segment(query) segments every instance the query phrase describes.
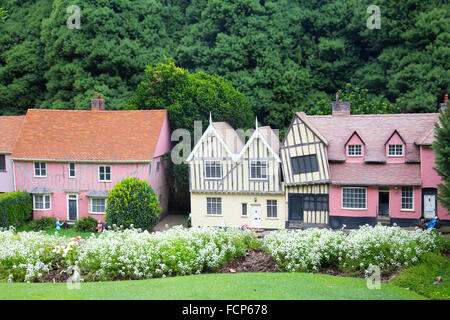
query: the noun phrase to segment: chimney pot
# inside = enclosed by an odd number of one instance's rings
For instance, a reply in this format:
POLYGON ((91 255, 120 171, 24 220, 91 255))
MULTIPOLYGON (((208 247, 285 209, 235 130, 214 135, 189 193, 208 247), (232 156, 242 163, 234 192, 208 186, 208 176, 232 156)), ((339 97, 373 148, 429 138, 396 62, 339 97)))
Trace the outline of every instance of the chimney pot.
POLYGON ((96 91, 95 95, 95 99, 91 100, 91 110, 94 110, 101 111, 105 110, 105 101, 102 96, 98 100, 98 94, 96 91))

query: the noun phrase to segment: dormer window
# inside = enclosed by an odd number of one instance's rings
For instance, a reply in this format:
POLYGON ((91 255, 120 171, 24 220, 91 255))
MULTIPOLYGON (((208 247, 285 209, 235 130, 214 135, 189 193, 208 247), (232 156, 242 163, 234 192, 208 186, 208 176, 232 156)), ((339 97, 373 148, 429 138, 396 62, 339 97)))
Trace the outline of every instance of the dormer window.
POLYGON ((403 156, 403 145, 399 144, 392 144, 388 146, 388 156, 396 157, 400 157, 403 156))
POLYGON ((362 156, 362 145, 348 145, 348 156, 362 156))

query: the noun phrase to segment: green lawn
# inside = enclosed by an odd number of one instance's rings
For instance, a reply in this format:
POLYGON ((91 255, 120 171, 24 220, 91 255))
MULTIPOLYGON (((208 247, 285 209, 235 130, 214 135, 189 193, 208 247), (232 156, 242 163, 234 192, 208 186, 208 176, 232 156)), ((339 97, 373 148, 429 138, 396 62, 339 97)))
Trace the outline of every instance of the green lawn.
POLYGON ((360 278, 338 277, 320 274, 298 273, 239 273, 235 274, 207 274, 179 277, 133 281, 101 282, 82 283, 80 289, 69 290, 66 283, 0 283, 0 299, 95 299, 221 299, 240 300, 263 299, 283 299, 290 300, 305 299, 309 300, 326 299, 421 299, 425 298, 405 289, 389 284, 382 284, 381 289, 368 289, 365 280, 360 278))
MULTIPOLYGON (((79 235, 83 238, 87 238, 91 236, 92 233, 86 232, 80 232, 76 231, 73 227, 68 229, 62 229, 58 231, 57 231, 55 227, 53 227, 42 231, 47 234, 52 235, 56 233, 62 236, 69 238, 75 237, 79 235)), ((27 222, 16 229, 17 232, 21 232, 23 231, 30 232, 34 232, 31 227, 31 223, 27 222)), ((94 233, 95 236, 98 236, 98 233, 94 233)))

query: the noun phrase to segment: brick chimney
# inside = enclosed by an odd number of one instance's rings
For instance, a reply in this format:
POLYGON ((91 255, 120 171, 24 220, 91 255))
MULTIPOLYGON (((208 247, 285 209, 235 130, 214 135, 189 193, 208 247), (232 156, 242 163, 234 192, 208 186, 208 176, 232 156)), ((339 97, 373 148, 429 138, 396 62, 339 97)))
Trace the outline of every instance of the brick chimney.
POLYGON ((102 96, 98 100, 98 94, 99 93, 95 92, 95 97, 92 101, 91 99, 91 110, 104 111, 105 109, 105 101, 102 96))
POLYGON ((443 103, 440 104, 440 108, 443 112, 447 107, 448 97, 448 94, 445 94, 443 103))
POLYGON ((349 116, 350 114, 350 102, 348 101, 339 101, 339 97, 337 92, 336 94, 336 101, 333 101, 332 104, 332 116, 349 116))

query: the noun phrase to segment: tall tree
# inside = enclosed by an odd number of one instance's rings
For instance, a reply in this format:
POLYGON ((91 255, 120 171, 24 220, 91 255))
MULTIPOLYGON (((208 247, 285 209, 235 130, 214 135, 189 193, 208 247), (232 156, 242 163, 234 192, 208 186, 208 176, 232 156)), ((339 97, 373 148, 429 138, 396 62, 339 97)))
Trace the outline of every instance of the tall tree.
MULTIPOLYGON (((189 131, 192 138, 194 131, 194 121, 202 121, 204 131, 209 122, 210 112, 214 121, 226 121, 235 129, 241 128, 246 129, 253 125, 254 117, 250 103, 246 97, 232 86, 230 82, 221 77, 200 72, 194 74, 176 66, 173 60, 166 60, 153 66, 147 66, 145 73, 145 81, 140 83, 136 92, 127 105, 127 109, 164 109, 168 110, 170 125, 172 130, 185 129, 189 131)), ((188 170, 186 164, 182 163, 171 166, 172 174, 175 178, 173 194, 178 201, 174 201, 172 204, 176 203, 189 204, 188 170)), ((188 154, 181 154, 185 160, 188 154)), ((191 140, 191 146, 195 142, 191 140)))
POLYGON ((433 148, 435 155, 436 171, 442 179, 442 183, 438 185, 439 194, 438 195, 438 199, 443 206, 449 210, 450 210, 450 112, 449 103, 447 103, 447 107, 440 115, 439 122, 435 124, 435 140, 433 144, 433 148))

